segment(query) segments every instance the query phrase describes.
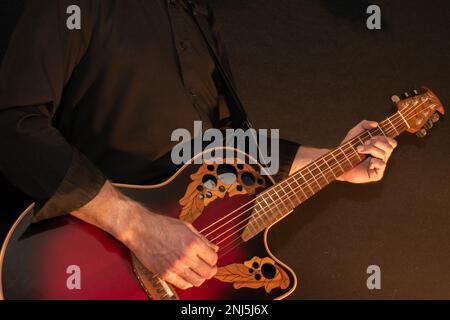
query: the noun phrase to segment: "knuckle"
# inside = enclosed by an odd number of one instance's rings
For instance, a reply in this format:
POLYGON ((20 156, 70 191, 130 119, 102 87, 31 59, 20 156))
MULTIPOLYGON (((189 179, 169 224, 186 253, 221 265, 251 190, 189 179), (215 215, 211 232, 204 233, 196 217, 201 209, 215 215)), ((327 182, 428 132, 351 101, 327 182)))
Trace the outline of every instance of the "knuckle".
POLYGON ((184 290, 186 290, 192 288, 192 285, 188 283, 182 283, 184 284, 180 284, 178 287, 184 290))
POLYGON ((212 264, 215 265, 216 265, 218 261, 218 257, 217 253, 213 253, 211 260, 212 264))
POLYGON ((208 279, 212 279, 216 274, 218 270, 216 266, 214 267, 210 270, 209 276, 208 274, 208 279))
POLYGON ((171 282, 172 279, 173 281, 173 274, 170 270, 166 270, 160 274, 163 279, 167 281, 171 282))
POLYGON ((199 278, 194 281, 194 285, 197 287, 200 287, 205 281, 205 279, 199 278))

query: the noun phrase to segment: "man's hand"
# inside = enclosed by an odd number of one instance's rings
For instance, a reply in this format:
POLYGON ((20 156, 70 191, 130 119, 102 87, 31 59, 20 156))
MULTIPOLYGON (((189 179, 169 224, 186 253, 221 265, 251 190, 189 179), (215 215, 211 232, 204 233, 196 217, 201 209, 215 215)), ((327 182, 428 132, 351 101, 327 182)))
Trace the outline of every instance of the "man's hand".
MULTIPOLYGON (((397 142, 393 139, 382 136, 376 136, 366 142, 357 152, 370 156, 356 167, 345 173, 336 180, 345 181, 353 183, 365 183, 378 181, 383 177, 387 163, 393 151, 397 147, 397 142)), ((311 147, 301 146, 298 151, 291 167, 290 174, 293 174, 302 168, 330 151, 329 149, 322 149, 311 147)), ((349 132, 342 143, 343 144, 364 131, 377 127, 377 122, 364 120, 352 129, 349 132)))
POLYGON ((189 224, 180 220, 154 214, 143 212, 138 218, 130 232, 131 236, 125 241, 128 246, 145 266, 154 272, 158 273, 163 279, 182 289, 187 289, 193 286, 201 286, 205 280, 210 279, 217 273, 217 253, 218 247, 208 241, 189 224))
POLYGON ((107 181, 97 196, 82 208, 71 214, 88 223, 95 225, 112 235, 127 246, 148 269, 158 274, 165 280, 181 289, 187 289, 193 286, 200 286, 207 279, 211 279, 217 271, 217 253, 218 247, 212 244, 189 224, 176 219, 152 213, 138 203, 124 196, 107 181))
MULTIPOLYGON (((383 178, 387 163, 392 154, 393 150, 397 147, 397 141, 391 138, 382 136, 375 136, 369 140, 362 146, 358 147, 358 153, 370 156, 360 164, 342 175, 338 180, 354 183, 362 183, 375 182, 380 180, 383 178)), ((374 129, 378 126, 378 122, 364 120, 350 130, 342 143, 344 143, 355 137, 366 130, 374 129)))

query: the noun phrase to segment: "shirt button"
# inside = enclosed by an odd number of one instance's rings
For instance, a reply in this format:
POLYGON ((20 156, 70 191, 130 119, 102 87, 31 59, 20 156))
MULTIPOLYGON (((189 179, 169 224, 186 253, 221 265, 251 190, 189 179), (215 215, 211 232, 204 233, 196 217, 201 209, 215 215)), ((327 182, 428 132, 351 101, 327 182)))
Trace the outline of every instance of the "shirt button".
POLYGON ((182 41, 181 43, 180 41, 179 47, 181 51, 185 51, 189 49, 190 45, 188 41, 182 41))
POLYGON ((197 97, 197 92, 193 90, 190 90, 189 93, 191 97, 197 97))

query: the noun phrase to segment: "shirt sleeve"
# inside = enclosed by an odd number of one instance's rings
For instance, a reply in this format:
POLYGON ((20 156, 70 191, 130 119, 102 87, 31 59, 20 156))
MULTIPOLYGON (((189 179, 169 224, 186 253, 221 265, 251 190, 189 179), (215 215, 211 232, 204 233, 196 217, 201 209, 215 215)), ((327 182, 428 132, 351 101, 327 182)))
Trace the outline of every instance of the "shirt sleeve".
POLYGON ((280 164, 278 173, 273 177, 276 182, 280 182, 288 177, 293 164, 294 160, 301 145, 299 143, 284 139, 280 139, 279 144, 279 164, 280 164))
POLYGON ((0 169, 8 180, 35 200, 38 210, 35 221, 68 213, 81 207, 92 199, 99 191, 106 179, 103 175, 90 161, 68 142, 52 124, 52 120, 59 107, 64 87, 68 82, 74 69, 85 54, 92 36, 93 24, 92 18, 95 14, 96 2, 87 0, 48 0, 44 2, 39 0, 28 0, 23 13, 12 36, 0 69, 0 169), (69 30, 66 23, 70 15, 66 12, 70 5, 77 5, 81 10, 81 30, 69 30))

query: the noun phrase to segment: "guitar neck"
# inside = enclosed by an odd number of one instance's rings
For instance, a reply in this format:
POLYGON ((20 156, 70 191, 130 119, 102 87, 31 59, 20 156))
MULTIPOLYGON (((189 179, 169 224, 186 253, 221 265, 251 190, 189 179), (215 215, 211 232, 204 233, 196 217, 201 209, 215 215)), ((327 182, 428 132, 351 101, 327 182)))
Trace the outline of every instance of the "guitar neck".
POLYGON ((288 214, 295 208, 321 190, 342 175, 362 162, 367 157, 357 152, 357 147, 363 144, 368 140, 375 136, 384 136, 394 138, 409 128, 407 120, 402 113, 398 112, 379 123, 378 127, 365 131, 357 136, 319 158, 303 168, 283 181, 277 184, 260 194, 256 199, 255 207, 253 215, 243 233, 242 238, 246 241, 253 237, 276 221, 288 214))

